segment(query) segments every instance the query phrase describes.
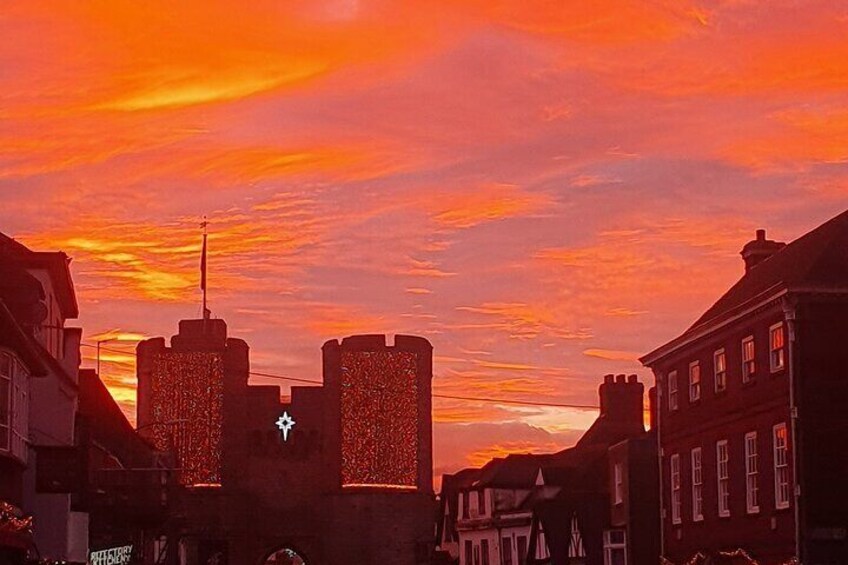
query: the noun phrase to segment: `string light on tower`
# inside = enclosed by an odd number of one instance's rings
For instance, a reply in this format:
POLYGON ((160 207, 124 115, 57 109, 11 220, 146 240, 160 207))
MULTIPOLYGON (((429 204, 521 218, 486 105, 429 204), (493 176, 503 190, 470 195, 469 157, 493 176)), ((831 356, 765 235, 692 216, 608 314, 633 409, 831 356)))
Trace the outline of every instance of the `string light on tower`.
POLYGON ((370 487, 415 489, 417 484, 418 432, 418 415, 417 354, 409 352, 359 352, 343 352, 341 369, 342 485, 346 487, 370 487))
POLYGON ((219 486, 221 481, 221 455, 223 404, 223 360, 221 354, 205 352, 170 352, 157 355, 154 360, 153 376, 151 390, 152 419, 156 422, 182 421, 179 426, 156 426, 152 428, 154 443, 159 450, 175 450, 181 470, 181 482, 189 486, 219 486))

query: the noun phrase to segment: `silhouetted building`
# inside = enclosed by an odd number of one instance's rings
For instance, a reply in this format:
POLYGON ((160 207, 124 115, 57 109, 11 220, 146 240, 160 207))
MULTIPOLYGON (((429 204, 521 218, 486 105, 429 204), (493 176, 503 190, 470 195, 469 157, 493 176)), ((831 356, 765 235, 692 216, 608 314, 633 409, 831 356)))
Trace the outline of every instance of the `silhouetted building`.
POLYGON ((443 481, 443 511, 439 528, 442 551, 455 554, 458 565, 584 564, 589 565, 648 564, 658 561, 656 446, 654 436, 644 430, 643 402, 644 388, 634 377, 607 375, 599 390, 601 409, 600 415, 574 447, 553 454, 531 455, 512 455, 492 461, 479 470, 465 470, 443 481), (455 498, 456 511, 452 510, 451 501, 455 498))
POLYGON ((93 564, 103 558, 108 563, 110 554, 126 552, 132 563, 156 563, 155 541, 167 533, 171 494, 175 486, 173 463, 165 453, 159 452, 139 435, 126 418, 104 384, 94 370, 81 370, 77 427, 78 443, 82 449, 84 476, 82 487, 77 495, 89 514, 90 560, 93 564))
MULTIPOLYGON (((88 515, 73 496, 74 487, 70 473, 75 467, 64 463, 75 460, 78 450, 75 443, 75 421, 78 398, 78 382, 81 329, 65 327, 66 320, 76 318, 79 313, 67 255, 60 252, 37 252, 0 233, 0 268, 3 274, 0 284, 7 308, 36 353, 44 370, 44 377, 23 379, 16 376, 24 373, 23 366, 16 361, 12 363, 9 398, 15 420, 11 422, 8 450, 24 464, 21 505, 23 511, 33 517, 34 553, 45 559, 75 563, 86 563, 88 555, 88 515), (47 485, 40 478, 52 472, 55 486, 47 485)), ((29 371, 35 371, 35 366, 28 362, 29 371)))
POLYGON ((24 514, 21 508, 24 497, 24 475, 26 468, 30 465, 28 445, 29 441, 29 400, 31 379, 45 377, 47 370, 27 325, 19 322, 35 311, 41 303, 43 291, 37 280, 22 269, 8 263, 0 263, 3 274, 0 284, 0 563, 23 563, 29 551, 34 549, 32 517, 24 514))
POLYGON ((481 469, 467 468, 452 474, 442 475, 442 483, 439 498, 439 511, 437 517, 437 533, 436 538, 439 551, 451 562, 458 563, 460 550, 457 524, 458 520, 470 514, 470 507, 460 508, 460 493, 469 488, 479 479, 481 469))
POLYGON ((172 446, 193 473, 184 483, 177 514, 179 525, 167 540, 169 560, 196 564, 215 560, 220 563, 305 562, 312 565, 428 563, 433 544, 433 517, 431 411, 432 346, 424 339, 397 335, 393 346, 386 345, 384 336, 356 336, 324 345, 324 386, 292 387, 290 399, 282 402, 278 386, 248 386, 249 364, 247 344, 227 336, 223 320, 183 320, 168 349, 162 339, 144 341, 138 348, 139 394, 139 423, 162 448, 172 446), (157 391, 161 383, 189 382, 189 388, 203 393, 189 400, 172 391, 157 391), (201 444, 187 442, 186 438, 202 438, 201 444))
POLYGON ((848 563, 848 492, 848 452, 844 449, 847 423, 848 381, 844 376, 848 363, 848 215, 847 211, 788 245, 767 240, 763 230, 742 250, 746 274, 684 333, 641 359, 654 371, 660 392, 658 418, 661 453, 663 554, 675 564, 702 553, 716 560, 746 553, 763 565, 787 563, 797 555, 804 564, 848 563))

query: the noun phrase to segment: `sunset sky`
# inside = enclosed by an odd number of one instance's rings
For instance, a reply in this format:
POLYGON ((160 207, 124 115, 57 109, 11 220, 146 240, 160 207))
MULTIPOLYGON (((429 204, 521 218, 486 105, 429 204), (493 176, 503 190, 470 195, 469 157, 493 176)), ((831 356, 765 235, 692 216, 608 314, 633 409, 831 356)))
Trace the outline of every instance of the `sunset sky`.
MULTIPOLYGON (((253 370, 320 380, 320 347, 325 340, 357 333, 407 333, 425 336, 435 345, 435 393, 557 403, 595 404, 603 373, 634 373, 654 382, 635 359, 683 330, 742 273, 741 247, 762 226, 773 239, 791 240, 848 207, 848 9, 839 1, 491 0, 291 0, 144 2, 4 1, 0 28, 0 230, 39 250, 65 250, 72 260, 86 342, 118 336, 106 346, 128 354, 104 353, 103 378, 130 415, 135 411, 133 340, 175 334, 178 320, 200 316, 198 273, 201 216, 210 219, 210 309, 228 322, 231 334, 249 341, 253 370)), ((451 471, 509 451, 554 450, 570 445, 595 417, 595 412, 435 399, 436 473, 451 471)), ((83 348, 90 367, 94 349, 83 348)))

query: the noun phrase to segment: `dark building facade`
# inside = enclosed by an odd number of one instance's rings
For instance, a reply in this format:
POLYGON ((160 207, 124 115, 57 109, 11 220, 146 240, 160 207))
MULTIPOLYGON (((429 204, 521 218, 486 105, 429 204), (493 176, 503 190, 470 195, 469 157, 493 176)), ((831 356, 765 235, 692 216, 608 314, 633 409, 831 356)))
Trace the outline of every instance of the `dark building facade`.
POLYGON ((3 264, 3 279, 0 283, 0 563, 23 563, 28 553, 34 546, 32 517, 24 514, 21 508, 24 497, 24 477, 26 468, 30 464, 27 447, 29 440, 28 424, 30 379, 46 376, 46 367, 25 323, 20 323, 19 319, 26 321, 27 314, 31 314, 43 297, 41 286, 31 275, 13 265, 3 264))
POLYGON ((480 470, 466 470, 443 479, 440 549, 460 565, 573 565, 646 565, 659 562, 656 447, 654 433, 645 431, 643 409, 644 387, 634 376, 607 375, 599 388, 601 411, 596 420, 574 447, 553 454, 535 455, 519 454, 493 460, 480 470))
POLYGON ((547 457, 543 462, 536 492, 529 504, 533 509, 534 517, 530 548, 530 564, 635 565, 656 563, 659 557, 657 500, 658 480, 655 466, 657 449, 654 434, 644 429, 644 387, 634 375, 606 375, 599 389, 601 411, 599 417, 574 447, 547 457), (549 560, 531 559, 537 554, 540 543, 546 545, 549 560))
POLYGON ((79 383, 79 407, 76 431, 84 468, 82 480, 76 496, 89 515, 89 561, 93 563, 104 560, 108 563, 110 555, 125 554, 131 563, 154 563, 158 559, 156 540, 167 534, 170 502, 176 487, 173 465, 167 454, 158 451, 133 428, 95 371, 81 369, 79 383))
POLYGON ((658 389, 663 550, 665 557, 676 564, 702 556, 717 560, 748 555, 763 565, 789 563, 797 557, 804 565, 848 563, 848 488, 843 484, 848 473, 848 452, 844 449, 848 418, 844 409, 848 396, 848 381, 844 378, 848 357, 848 213, 844 213, 788 245, 766 239, 763 229, 742 251, 746 274, 683 334, 641 359, 655 373, 658 389))
POLYGON ((170 559, 191 564, 211 562, 238 564, 285 562, 330 565, 349 563, 411 565, 428 562, 433 543, 432 518, 435 506, 432 485, 431 408, 432 346, 420 337, 396 336, 394 345, 388 347, 384 336, 357 336, 324 344, 324 386, 292 387, 290 399, 281 400, 278 386, 249 386, 249 350, 243 341, 227 337, 223 320, 182 321, 169 349, 161 338, 139 344, 139 426, 158 431, 149 434, 164 447, 175 448, 179 460, 198 456, 201 464, 187 466, 200 472, 192 480, 185 477, 176 520, 179 524, 168 542, 170 559), (171 382, 177 374, 193 383, 208 383, 203 395, 190 401, 156 393, 158 375, 171 382), (185 420, 198 418, 213 430, 192 430, 187 436, 203 438, 204 442, 189 449, 180 446, 185 420), (176 403, 181 409, 157 407, 157 402, 176 403), (161 372, 162 359, 167 359, 168 369, 161 372), (210 416, 221 412, 217 423, 210 416))

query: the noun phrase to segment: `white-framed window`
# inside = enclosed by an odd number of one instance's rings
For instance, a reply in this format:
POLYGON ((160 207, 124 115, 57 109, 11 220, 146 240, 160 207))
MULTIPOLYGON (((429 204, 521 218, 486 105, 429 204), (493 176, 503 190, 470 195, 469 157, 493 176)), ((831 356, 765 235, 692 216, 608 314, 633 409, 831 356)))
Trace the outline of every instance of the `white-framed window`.
POLYGON ((676 411, 679 407, 678 384, 677 371, 673 371, 667 374, 668 388, 668 405, 670 411, 676 411))
POLYGON ((721 440, 716 443, 717 482, 718 504, 718 513, 719 517, 730 517, 729 492, 729 453, 727 440, 721 440))
POLYGON ((700 383, 701 379, 700 366, 699 361, 695 361, 689 364, 689 399, 690 403, 698 401, 701 395, 701 388, 700 383))
POLYGON ((572 514, 571 523, 571 537, 570 535, 568 554, 569 558, 573 560, 586 557, 585 548, 582 540, 582 536, 579 524, 577 513, 576 512, 572 514))
POLYGON ((727 385, 726 356, 724 348, 722 348, 714 352, 714 380, 715 392, 721 392, 725 390, 727 385))
POLYGON ((604 565, 627 565, 627 557, 626 534, 625 530, 606 530, 604 533, 604 565))
POLYGON ((749 382, 754 375, 756 370, 755 357, 755 344, 753 336, 749 336, 742 340, 742 357, 743 361, 742 372, 742 382, 749 382))
POLYGON ((692 505, 693 521, 697 522, 703 520, 703 483, 702 460, 702 449, 699 447, 691 450, 692 498, 692 505))
POLYGON ((517 557, 518 565, 527 565, 528 549, 528 540, 527 536, 519 535, 516 541, 517 557))
POLYGON ((785 343, 785 339, 784 324, 781 322, 770 327, 769 333, 770 355, 770 368, 771 372, 776 372, 785 368, 785 354, 786 350, 785 343))
POLYGON ((756 432, 749 432, 744 436, 745 444, 746 491, 746 504, 748 513, 759 513, 758 453, 756 432))
POLYGON ((464 540, 464 556, 463 565, 472 565, 473 561, 473 544, 471 540, 464 540))
POLYGON ((13 402, 13 382, 14 370, 14 358, 8 353, 4 352, 0 352, 0 451, 9 451, 11 444, 11 433, 13 402))
POLYGON ((481 565, 490 565, 490 560, 489 539, 482 539, 480 549, 482 558, 481 561, 482 561, 481 565))
POLYGON ((682 521, 682 509, 681 486, 680 463, 680 458, 679 454, 673 454, 670 458, 671 503, 672 524, 680 524, 682 521))
POLYGON ((614 465, 614 500, 615 504, 623 504, 623 464, 617 461, 614 465))
POLYGON ((29 374, 27 369, 13 354, 0 350, 0 451, 5 451, 26 464, 28 457, 28 450, 27 446, 29 405, 28 400, 29 374))
POLYGON ((509 536, 503 536, 501 542, 502 557, 502 561, 503 565, 513 565, 513 551, 512 538, 509 536))
POLYGON ((775 508, 780 509, 790 508, 790 487, 788 453, 788 435, 786 423, 782 423, 774 426, 773 433, 774 469, 775 493, 775 508))
POLYGON ((477 500, 477 504, 478 514, 481 516, 485 516, 487 512, 485 490, 476 491, 477 500))

